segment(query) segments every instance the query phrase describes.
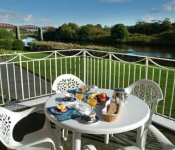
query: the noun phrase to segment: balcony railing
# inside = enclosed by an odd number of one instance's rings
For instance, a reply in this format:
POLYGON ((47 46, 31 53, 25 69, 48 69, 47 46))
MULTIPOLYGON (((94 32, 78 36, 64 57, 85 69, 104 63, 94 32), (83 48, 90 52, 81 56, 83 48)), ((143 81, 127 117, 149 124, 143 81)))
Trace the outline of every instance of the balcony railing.
POLYGON ((43 97, 48 95, 53 94, 51 89, 53 80, 61 74, 69 73, 77 76, 87 84, 90 85, 96 85, 100 88, 107 88, 112 89, 116 87, 126 87, 137 80, 142 79, 148 79, 153 80, 159 84, 163 92, 164 99, 159 103, 155 114, 164 118, 174 121, 175 119, 175 98, 174 94, 175 90, 175 60, 151 57, 140 56, 136 55, 127 55, 123 53, 110 52, 93 50, 81 49, 71 49, 69 50, 46 51, 42 52, 33 52, 10 54, 6 54, 0 55, 0 100, 0 104, 3 105, 9 100, 15 100, 19 101, 34 100, 39 97, 43 97))

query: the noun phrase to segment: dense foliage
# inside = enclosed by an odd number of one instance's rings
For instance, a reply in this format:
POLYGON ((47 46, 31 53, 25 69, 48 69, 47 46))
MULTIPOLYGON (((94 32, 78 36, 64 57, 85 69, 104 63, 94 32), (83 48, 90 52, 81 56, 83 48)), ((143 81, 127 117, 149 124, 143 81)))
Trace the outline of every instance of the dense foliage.
POLYGON ((116 24, 113 28, 112 26, 111 32, 111 36, 115 38, 116 39, 124 39, 129 36, 129 33, 126 27, 122 24, 116 24))
POLYGON ((136 25, 132 26, 128 26, 128 30, 129 32, 134 34, 135 33, 143 34, 148 35, 157 34, 167 31, 171 31, 175 29, 175 23, 173 24, 171 24, 170 20, 167 18, 166 18, 162 21, 157 21, 153 20, 151 23, 143 22, 144 21, 140 22, 137 22, 136 25))
MULTIPOLYGON (((125 44, 129 44, 153 46, 174 46, 175 48, 175 23, 171 23, 169 18, 166 18, 162 21, 158 21, 154 20, 148 23, 149 22, 144 22, 142 21, 138 22, 134 25, 130 26, 126 26, 120 23, 121 24, 116 24, 112 26, 111 27, 107 26, 102 27, 100 23, 95 25, 89 24, 81 26, 76 25, 78 24, 72 23, 65 24, 67 23, 65 23, 54 30, 52 30, 44 31, 43 36, 44 40, 48 41, 65 42, 71 42, 80 44, 85 44, 90 43, 108 45, 125 44)), ((5 49, 16 49, 16 44, 12 44, 14 39, 13 32, 15 31, 8 31, 4 29, 0 29, 0 48, 5 49), (14 48, 11 46, 15 46, 14 48)), ((35 34, 35 36, 37 36, 36 32, 34 32, 28 31, 28 32, 21 29, 20 33, 26 33, 30 35, 35 34)))
POLYGON ((13 39, 14 37, 13 32, 9 31, 5 30, 7 29, 1 28, 0 29, 0 39, 13 39))
POLYGON ((78 26, 77 24, 73 23, 64 24, 56 29, 56 30, 51 32, 49 31, 45 32, 43 36, 45 40, 59 41, 80 42, 82 41, 87 42, 92 42, 106 44, 132 44, 139 45, 160 46, 175 46, 175 23, 171 23, 169 19, 167 18, 166 18, 162 21, 158 21, 154 20, 149 23, 147 22, 137 22, 135 25, 131 26, 126 26, 122 24, 116 24, 110 27, 106 26, 103 27, 99 24, 95 25, 89 24, 82 26, 78 26))
POLYGON ((11 50, 11 49, 18 50, 23 50, 24 46, 24 42, 20 40, 14 40, 14 36, 13 31, 8 31, 7 29, 1 28, 0 29, 0 49, 11 50))
POLYGON ((20 40, 16 40, 18 39, 14 40, 12 46, 13 46, 13 50, 23 50, 24 46, 24 42, 20 40))

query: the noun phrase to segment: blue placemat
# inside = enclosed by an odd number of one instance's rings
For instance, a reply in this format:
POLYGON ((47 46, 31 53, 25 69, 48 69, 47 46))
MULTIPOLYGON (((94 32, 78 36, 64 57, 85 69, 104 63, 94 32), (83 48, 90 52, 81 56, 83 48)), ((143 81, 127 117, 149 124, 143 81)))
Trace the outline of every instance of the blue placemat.
POLYGON ((50 111, 52 107, 53 109, 55 106, 51 107, 48 107, 47 109, 48 111, 52 113, 56 119, 61 122, 62 121, 63 121, 76 118, 84 116, 83 115, 83 114, 79 112, 79 111, 74 108, 68 108, 70 109, 66 112, 61 114, 54 114, 51 112, 53 111, 50 111))

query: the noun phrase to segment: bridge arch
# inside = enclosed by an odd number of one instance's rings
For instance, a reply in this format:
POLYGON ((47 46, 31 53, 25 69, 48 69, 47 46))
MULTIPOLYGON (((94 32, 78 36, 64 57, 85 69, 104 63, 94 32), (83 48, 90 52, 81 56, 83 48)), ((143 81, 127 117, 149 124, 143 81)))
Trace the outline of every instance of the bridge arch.
POLYGON ((17 27, 16 26, 11 24, 4 23, 0 23, 0 27, 9 29, 13 29, 17 27))
POLYGON ((46 30, 55 30, 56 28, 52 26, 48 26, 40 27, 33 25, 24 25, 18 26, 11 24, 4 23, 0 23, 0 27, 8 29, 15 29, 16 31, 16 38, 19 39, 20 39, 20 29, 33 29, 38 30, 38 38, 41 40, 43 40, 43 32, 41 31, 46 30))
POLYGON ((23 26, 18 26, 22 29, 36 29, 40 28, 40 27, 33 25, 21 25, 23 26))

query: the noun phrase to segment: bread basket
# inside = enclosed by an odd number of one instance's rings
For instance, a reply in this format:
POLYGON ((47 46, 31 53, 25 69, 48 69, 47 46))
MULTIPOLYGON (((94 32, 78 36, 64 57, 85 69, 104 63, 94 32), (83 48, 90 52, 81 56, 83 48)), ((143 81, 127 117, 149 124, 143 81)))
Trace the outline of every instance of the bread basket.
POLYGON ((110 122, 115 121, 118 115, 119 104, 117 104, 117 102, 111 98, 106 102, 105 106, 102 110, 102 114, 103 118, 106 122, 110 122), (108 114, 107 112, 109 107, 111 103, 115 104, 117 107, 115 111, 116 112, 112 114, 108 114))

